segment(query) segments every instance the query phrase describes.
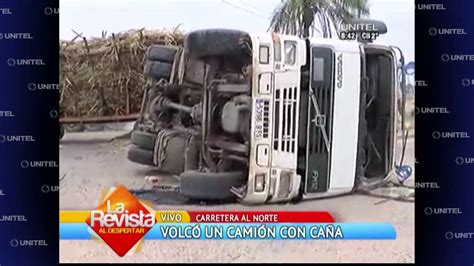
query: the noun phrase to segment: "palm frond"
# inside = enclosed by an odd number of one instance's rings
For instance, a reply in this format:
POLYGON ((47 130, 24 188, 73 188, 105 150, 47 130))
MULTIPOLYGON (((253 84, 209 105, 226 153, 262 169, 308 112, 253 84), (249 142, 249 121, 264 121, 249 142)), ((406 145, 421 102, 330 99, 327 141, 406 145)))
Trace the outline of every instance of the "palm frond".
POLYGON ((286 0, 274 10, 270 24, 269 31, 293 35, 297 35, 301 37, 306 37, 310 36, 310 29, 315 27, 317 23, 325 36, 328 31, 329 23, 336 25, 341 22, 351 18, 358 17, 369 14, 369 10, 367 4, 367 0, 286 0))
POLYGON ((270 24, 269 31, 277 32, 281 32, 283 31, 285 26, 289 21, 289 16, 287 12, 289 2, 286 2, 275 8, 272 17, 270 24))

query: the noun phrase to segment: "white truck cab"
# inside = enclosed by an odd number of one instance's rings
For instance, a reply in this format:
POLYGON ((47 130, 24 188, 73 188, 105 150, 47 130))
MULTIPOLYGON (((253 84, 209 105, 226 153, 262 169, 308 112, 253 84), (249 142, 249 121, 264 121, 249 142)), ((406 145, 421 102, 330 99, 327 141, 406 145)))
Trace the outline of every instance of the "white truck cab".
POLYGON ((330 39, 316 38, 304 40, 292 36, 274 35, 252 36, 254 50, 253 59, 254 66, 252 90, 253 105, 251 154, 247 194, 242 201, 250 203, 288 201, 299 196, 305 198, 316 198, 347 193, 355 189, 357 185, 384 180, 395 169, 396 113, 397 107, 396 94, 397 70, 395 52, 389 47, 330 39), (366 76, 367 68, 367 56, 385 56, 389 61, 387 68, 379 71, 387 71, 384 87, 375 89, 385 89, 391 97, 383 102, 377 103, 375 98, 369 104, 386 104, 389 110, 389 117, 385 123, 388 133, 383 136, 387 142, 385 149, 384 170, 379 172, 377 176, 357 176, 366 173, 357 170, 364 167, 359 156, 367 150, 361 143, 366 137, 359 135, 365 132, 367 102, 361 102, 361 96, 366 96, 367 82, 377 82, 374 78, 370 79, 366 76))
POLYGON ((392 47, 334 39, 312 38, 307 39, 273 33, 254 35, 239 31, 214 29, 197 31, 188 34, 182 49, 157 46, 149 50, 145 73, 156 80, 145 92, 139 126, 132 135, 133 146, 129 152, 129 159, 134 162, 151 165, 180 177, 180 194, 192 199, 224 199, 234 196, 242 203, 257 204, 323 197, 347 193, 362 186, 368 186, 382 182, 394 172, 397 123, 398 60, 392 47))

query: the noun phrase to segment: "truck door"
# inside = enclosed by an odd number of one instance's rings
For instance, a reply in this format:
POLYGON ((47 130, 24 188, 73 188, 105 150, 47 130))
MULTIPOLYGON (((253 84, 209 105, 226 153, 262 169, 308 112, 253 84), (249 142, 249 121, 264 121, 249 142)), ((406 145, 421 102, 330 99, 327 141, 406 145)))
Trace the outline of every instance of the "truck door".
POLYGON ((307 198, 315 197, 328 193, 333 193, 350 191, 354 185, 357 151, 359 112, 360 82, 360 57, 358 45, 325 40, 312 40, 310 47, 310 72, 307 111, 308 115, 306 123, 306 146, 305 185, 304 192, 307 198))
MULTIPOLYGON (((402 102, 403 99, 401 91, 397 93, 400 89, 401 82, 399 80, 399 70, 397 56, 393 48, 386 46, 374 44, 364 44, 362 47, 366 56, 367 68, 367 75, 369 80, 368 95, 367 113, 373 112, 376 106, 375 112, 378 117, 372 120, 381 121, 379 127, 381 132, 367 133, 370 138, 372 144, 373 150, 377 149, 383 159, 379 161, 383 163, 376 167, 381 169, 377 172, 382 173, 386 176, 395 168, 396 160, 399 154, 397 154, 397 119, 400 114, 398 111, 398 101, 402 102)), ((402 62, 404 55, 400 54, 402 62)), ((368 173, 366 177, 371 177, 368 173)))

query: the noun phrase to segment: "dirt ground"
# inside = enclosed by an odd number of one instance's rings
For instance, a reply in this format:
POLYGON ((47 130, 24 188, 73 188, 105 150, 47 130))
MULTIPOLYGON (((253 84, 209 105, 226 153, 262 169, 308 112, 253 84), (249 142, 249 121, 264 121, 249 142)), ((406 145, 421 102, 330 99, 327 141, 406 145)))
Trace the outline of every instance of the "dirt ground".
MULTIPOLYGON (((390 200, 382 203, 381 199, 360 195, 352 195, 335 198, 305 201, 294 204, 287 204, 252 206, 243 206, 235 203, 218 205, 192 204, 184 204, 173 196, 169 198, 163 193, 153 198, 155 209, 197 210, 315 210, 331 212, 338 222, 387 222, 393 224, 397 232, 397 240, 371 241, 260 241, 150 241, 144 242, 139 253, 120 258, 108 247, 104 244, 93 241, 60 241, 60 263, 87 262, 157 262, 168 263, 191 262, 252 262, 383 262, 414 263, 414 204, 390 200)), ((118 185, 123 185, 130 189, 150 189, 151 185, 143 179, 154 169, 129 162, 126 157, 129 144, 128 139, 113 139, 127 131, 67 133, 60 144, 60 176, 64 176, 60 183, 60 209, 65 210, 81 210, 95 208, 103 190, 118 185)), ((413 138, 408 141, 406 163, 414 167, 414 147, 413 138)), ((414 176, 407 183, 413 185, 414 176)))

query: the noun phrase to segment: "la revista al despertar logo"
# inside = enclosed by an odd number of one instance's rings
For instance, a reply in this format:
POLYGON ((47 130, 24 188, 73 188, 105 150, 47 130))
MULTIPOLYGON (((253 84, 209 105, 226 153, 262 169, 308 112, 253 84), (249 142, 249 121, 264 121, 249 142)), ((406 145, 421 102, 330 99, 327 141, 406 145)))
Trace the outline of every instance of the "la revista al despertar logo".
POLYGON ((147 207, 138 200, 123 186, 119 186, 110 190, 96 209, 91 212, 86 222, 99 237, 118 255, 122 257, 140 241, 147 232, 155 225, 156 221, 155 212, 147 207))

